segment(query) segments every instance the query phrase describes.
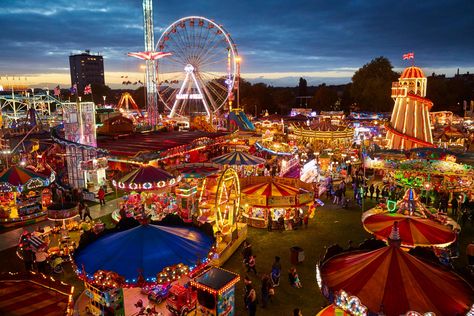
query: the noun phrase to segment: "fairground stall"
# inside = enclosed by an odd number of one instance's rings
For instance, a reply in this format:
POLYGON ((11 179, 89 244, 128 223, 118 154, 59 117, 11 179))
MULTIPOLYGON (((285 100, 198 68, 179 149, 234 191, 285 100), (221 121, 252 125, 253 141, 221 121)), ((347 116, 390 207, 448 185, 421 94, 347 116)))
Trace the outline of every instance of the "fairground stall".
POLYGON ((393 226, 397 225, 402 242, 401 246, 410 248, 418 246, 429 247, 447 247, 456 240, 456 230, 460 231, 460 226, 445 214, 429 209, 421 203, 417 194, 414 189, 408 189, 401 200, 397 201, 388 200, 387 203, 377 205, 376 207, 365 212, 362 216, 363 227, 370 233, 374 234, 376 238, 388 242, 389 237, 393 226))
POLYGON ((199 275, 191 281, 191 285, 197 289, 197 315, 208 316, 232 316, 236 314, 235 307, 235 286, 240 279, 239 275, 232 272, 215 267, 212 267, 199 275))
POLYGON ((373 251, 351 251, 336 255, 323 262, 316 270, 316 278, 324 296, 332 303, 352 315, 369 315, 373 314, 394 315, 425 315, 429 314, 440 315, 466 315, 472 307, 473 289, 468 283, 456 274, 432 263, 425 262, 401 249, 399 245, 400 240, 398 233, 394 228, 390 245, 373 251))
POLYGON ((174 173, 176 172, 182 175, 183 179, 175 190, 178 206, 180 207, 183 220, 190 219, 194 217, 198 217, 201 215, 199 211, 199 204, 206 189, 207 179, 211 177, 215 179, 217 178, 212 176, 220 172, 220 165, 209 163, 188 163, 186 164, 181 164, 170 167, 170 171, 174 173))
POLYGON ((296 225, 300 224, 305 216, 311 216, 314 212, 314 193, 311 185, 294 178, 268 177, 249 177, 241 179, 241 206, 243 210, 243 216, 246 220, 248 225, 253 227, 264 228, 268 226, 271 219, 273 228, 278 228, 279 219, 283 219, 287 228, 292 229, 291 224, 296 225))
POLYGON ((175 194, 171 189, 181 181, 181 175, 175 176, 165 171, 150 165, 143 165, 123 177, 119 180, 113 180, 112 183, 116 189, 128 192, 120 206, 120 210, 115 210, 112 214, 112 218, 118 222, 125 213, 128 217, 142 216, 150 216, 154 220, 158 220, 170 213, 177 213, 179 210, 175 194))
POLYGON ((469 195, 474 187, 474 168, 470 165, 456 162, 457 157, 442 150, 434 149, 426 149, 415 149, 410 152, 411 159, 399 159, 398 154, 392 154, 388 153, 379 155, 375 154, 371 157, 366 157, 364 161, 366 169, 373 169, 381 172, 385 174, 384 182, 391 182, 403 187, 411 187, 418 188, 425 191, 424 195, 434 199, 431 193, 438 192, 456 192, 469 195))
POLYGON ((49 177, 39 174, 27 169, 22 168, 17 166, 13 166, 0 174, 0 224, 3 226, 12 226, 35 222, 45 219, 46 215, 46 207, 52 203, 52 195, 48 187, 54 179, 54 173, 49 177))

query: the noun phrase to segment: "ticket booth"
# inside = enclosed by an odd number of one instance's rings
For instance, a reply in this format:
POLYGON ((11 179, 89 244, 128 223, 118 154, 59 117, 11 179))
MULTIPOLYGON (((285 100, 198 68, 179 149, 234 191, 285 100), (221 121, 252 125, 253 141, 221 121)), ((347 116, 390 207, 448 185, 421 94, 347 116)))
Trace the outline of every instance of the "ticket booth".
POLYGON ((197 289, 197 296, 198 300, 197 305, 197 315, 216 316, 231 316, 235 315, 235 285, 240 279, 239 275, 217 267, 211 267, 191 281, 191 285, 197 289))

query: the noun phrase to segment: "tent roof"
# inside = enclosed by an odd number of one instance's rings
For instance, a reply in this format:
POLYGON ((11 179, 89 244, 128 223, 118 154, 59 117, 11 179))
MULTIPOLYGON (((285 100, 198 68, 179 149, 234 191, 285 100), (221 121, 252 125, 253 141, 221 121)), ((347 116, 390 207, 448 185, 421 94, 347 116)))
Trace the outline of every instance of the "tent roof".
POLYGON ((3 171, 0 175, 0 183, 7 183, 13 186, 24 185, 32 179, 36 178, 42 180, 40 181, 45 181, 47 178, 47 176, 40 174, 28 169, 17 166, 13 166, 3 171))
POLYGON ((321 268, 321 276, 324 284, 332 291, 345 290, 348 294, 357 296, 366 307, 372 312, 379 312, 382 305, 385 315, 401 315, 413 310, 421 313, 432 312, 438 315, 449 315, 464 314, 469 310, 474 294, 472 287, 466 282, 454 273, 424 262, 393 245, 368 252, 349 252, 338 255, 324 262, 321 268))
POLYGON ((289 185, 278 183, 271 181, 272 182, 254 184, 242 189, 242 193, 249 195, 257 195, 269 197, 272 196, 295 196, 300 193, 299 189, 289 185))
POLYGON ((162 181, 166 181, 174 178, 174 176, 167 172, 163 170, 156 167, 150 165, 146 165, 139 168, 129 173, 120 179, 120 182, 127 184, 132 183, 141 184, 146 183, 150 183, 162 181))
POLYGON ((165 268, 181 263, 193 267, 198 261, 206 258, 213 244, 213 239, 195 228, 181 227, 168 227, 149 224, 151 225, 143 225, 124 231, 111 234, 99 239, 82 249, 77 251, 75 255, 75 263, 80 270, 83 264, 86 272, 91 275, 99 270, 113 271, 128 279, 138 278, 138 269, 142 269, 144 278, 153 278, 165 268))
POLYGON ((195 278, 194 282, 199 283, 208 287, 214 290, 219 290, 228 284, 232 282, 237 278, 239 278, 239 275, 216 267, 212 267, 212 268, 196 278, 195 278))
POLYGON ((263 164, 267 161, 265 159, 258 157, 239 151, 235 151, 220 156, 212 159, 212 162, 223 165, 256 165, 263 164))

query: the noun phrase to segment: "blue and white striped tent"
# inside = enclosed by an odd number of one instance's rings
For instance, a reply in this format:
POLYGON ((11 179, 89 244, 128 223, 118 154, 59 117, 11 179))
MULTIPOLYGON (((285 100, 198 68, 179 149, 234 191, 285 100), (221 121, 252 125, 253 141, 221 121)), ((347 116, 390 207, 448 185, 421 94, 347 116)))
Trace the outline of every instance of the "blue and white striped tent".
POLYGON ((267 161, 265 159, 258 157, 239 151, 234 151, 215 158, 211 159, 212 162, 222 165, 240 166, 241 165, 256 165, 263 164, 267 161))

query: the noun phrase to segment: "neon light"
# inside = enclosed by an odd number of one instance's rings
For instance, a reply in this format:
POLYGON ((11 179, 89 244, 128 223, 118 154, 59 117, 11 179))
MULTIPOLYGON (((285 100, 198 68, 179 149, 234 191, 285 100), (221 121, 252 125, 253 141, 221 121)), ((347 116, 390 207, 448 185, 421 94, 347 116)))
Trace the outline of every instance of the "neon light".
POLYGON ((387 203, 387 207, 389 211, 390 212, 394 212, 396 209, 396 201, 392 200, 388 200, 387 203))

